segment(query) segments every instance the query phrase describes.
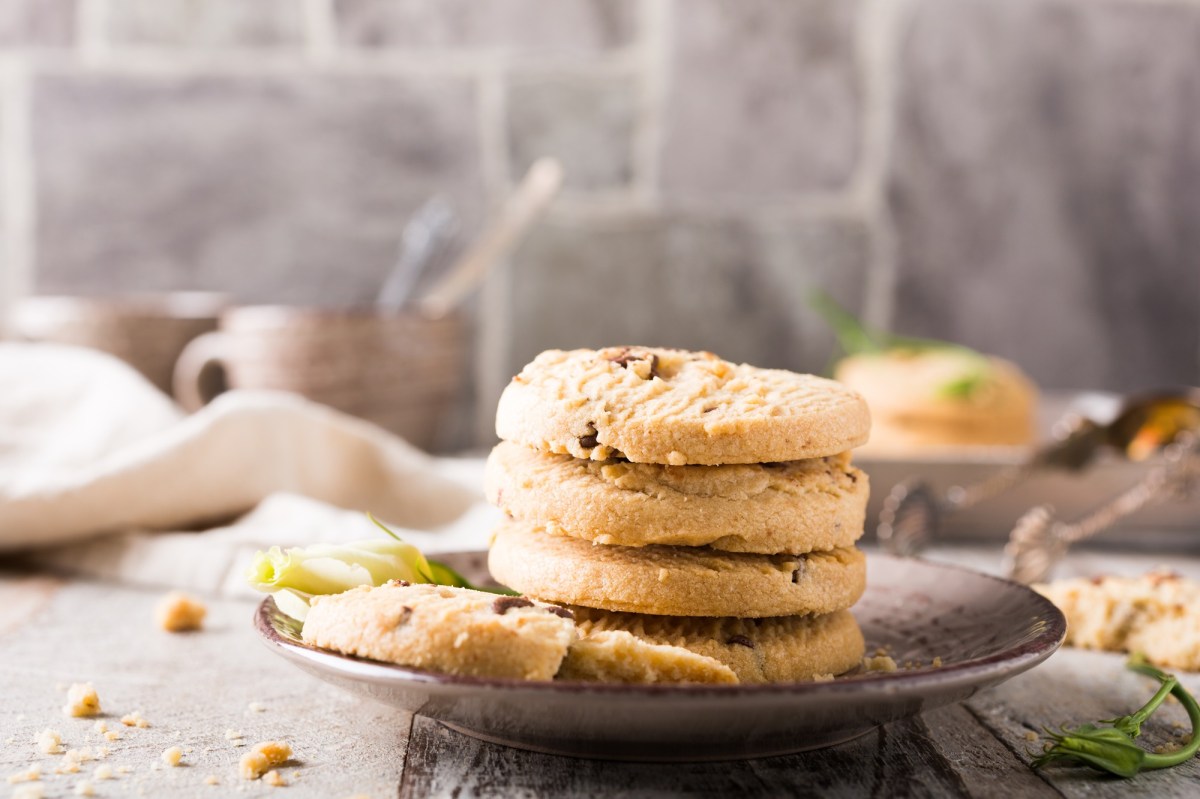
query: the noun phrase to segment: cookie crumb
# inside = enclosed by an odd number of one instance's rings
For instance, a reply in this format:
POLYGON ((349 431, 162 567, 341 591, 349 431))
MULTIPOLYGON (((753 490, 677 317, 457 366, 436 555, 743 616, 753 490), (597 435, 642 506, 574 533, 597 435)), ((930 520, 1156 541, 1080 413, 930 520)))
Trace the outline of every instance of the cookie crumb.
POLYGON ((45 729, 36 737, 36 743, 39 751, 43 754, 62 754, 64 751, 62 744, 62 736, 58 731, 50 729, 45 729))
POLYGON ((128 727, 146 728, 150 727, 150 723, 142 716, 140 710, 136 710, 121 717, 121 723, 128 727))
POLYGON ((55 768, 54 773, 60 775, 79 773, 80 769, 78 761, 70 760, 55 768))
POLYGON ((12 799, 44 799, 44 787, 39 783, 34 783, 20 786, 13 791, 12 799))
POLYGON ((106 720, 100 719, 102 720, 97 720, 93 726, 93 730, 98 734, 102 734, 108 731, 108 726, 106 720))
POLYGON ((106 764, 102 764, 95 768, 93 774, 93 779, 100 781, 114 779, 114 773, 112 767, 106 764))
POLYGON ((1024 733, 1024 739, 1029 742, 1034 742, 1038 740, 1039 736, 1037 732, 1030 730, 1024 733))
POLYGON ((811 677, 813 682, 830 682, 835 680, 835 675, 831 673, 824 673, 820 674, 816 674, 811 677))
POLYGON ((35 782, 41 780, 41 774, 40 767, 36 764, 31 766, 24 771, 15 773, 8 776, 7 781, 10 785, 24 782, 35 782))
POLYGON ((930 663, 933 668, 939 668, 943 666, 942 660, 940 656, 935 656, 930 663))
POLYGON ((183 592, 175 591, 164 596, 157 605, 155 611, 156 621, 163 630, 170 632, 194 631, 201 629, 203 620, 207 612, 206 606, 197 599, 183 592))
POLYGON ((161 754, 162 761, 169 766, 174 767, 179 766, 183 755, 183 751, 181 747, 177 745, 165 749, 161 754))
POLYGON ((238 740, 244 738, 244 732, 230 728, 225 731, 224 737, 229 741, 238 740))
POLYGON ((204 780, 204 784, 211 786, 216 786, 220 784, 218 778, 214 775, 208 775, 204 780))
POLYGON ((74 788, 75 795, 79 796, 90 797, 95 795, 95 791, 91 782, 86 780, 82 780, 77 782, 74 788))
POLYGON ((81 749, 70 749, 65 753, 65 757, 68 762, 80 763, 95 760, 95 755, 89 746, 81 749))
POLYGON ((248 708, 250 712, 260 713, 266 711, 266 706, 261 703, 262 702, 254 701, 249 703, 248 708))
POLYGON ((255 745, 251 751, 242 756, 239 765, 241 777, 246 780, 252 780, 259 779, 273 767, 281 764, 290 759, 293 753, 290 745, 282 741, 265 741, 255 745))
POLYGON ((123 775, 128 774, 132 772, 132 767, 125 765, 116 767, 116 772, 123 775))
POLYGON ((113 730, 109 730, 104 732, 103 736, 106 741, 113 742, 119 740, 121 736, 117 731, 113 730))
POLYGON ((97 691, 91 683, 75 683, 68 688, 67 701, 63 708, 63 713, 70 717, 85 717, 99 715, 101 708, 97 691))
POLYGON ((863 666, 866 671, 889 673, 897 671, 898 667, 895 661, 891 656, 884 655, 873 657, 866 657, 863 661, 863 666))
POLYGON ((286 787, 288 784, 282 775, 276 770, 270 770, 262 777, 262 781, 274 787, 286 787))

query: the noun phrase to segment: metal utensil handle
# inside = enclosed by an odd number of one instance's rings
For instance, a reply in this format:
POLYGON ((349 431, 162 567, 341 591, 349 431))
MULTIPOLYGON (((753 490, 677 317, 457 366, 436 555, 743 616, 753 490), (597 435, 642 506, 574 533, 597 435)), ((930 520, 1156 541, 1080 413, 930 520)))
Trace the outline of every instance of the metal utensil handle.
POLYGON ((500 216, 467 251, 436 286, 417 302, 418 309, 432 317, 440 317, 456 307, 477 284, 481 282, 495 262, 507 255, 521 240, 526 232, 539 217, 561 187, 563 172, 561 165, 554 159, 543 159, 534 163, 513 195, 508 199, 500 216))

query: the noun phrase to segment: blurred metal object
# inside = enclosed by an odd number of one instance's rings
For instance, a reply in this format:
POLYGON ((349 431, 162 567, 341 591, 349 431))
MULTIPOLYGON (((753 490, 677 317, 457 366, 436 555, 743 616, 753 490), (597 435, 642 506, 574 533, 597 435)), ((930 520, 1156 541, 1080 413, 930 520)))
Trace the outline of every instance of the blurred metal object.
MULTIPOLYGON (((1145 460, 1151 454, 1194 439, 1200 432, 1200 389, 1182 388, 1137 395, 1126 399, 1112 419, 1102 423, 1078 413, 1069 414, 1055 425, 1058 438, 1035 452, 1025 462, 1002 469, 986 479, 970 485, 949 487, 942 496, 917 477, 894 485, 880 513, 877 535, 887 552, 903 555, 917 554, 938 538, 943 517, 997 496, 1027 480, 1040 471, 1050 469, 1082 471, 1103 451, 1114 451, 1121 457, 1135 461, 1145 460)), ((1033 572, 1036 557, 1049 557, 1055 546, 1048 542, 1039 544, 1049 534, 1040 528, 1051 525, 1049 508, 1032 509, 1017 524, 1009 539, 1014 551, 1042 554, 1028 554, 1021 571, 1033 572)), ((1153 500, 1149 496, 1139 505, 1120 512, 1095 530, 1101 529, 1153 500)))
POLYGON ((532 227, 541 217, 562 186, 564 174, 561 164, 553 158, 543 158, 533 163, 519 185, 506 200, 498 215, 441 278, 416 301, 416 307, 429 318, 438 318, 451 312, 485 279, 490 269, 518 246, 532 227))
POLYGON ((1195 491, 1200 475, 1200 439, 1195 432, 1179 432, 1172 442, 1163 448, 1163 463, 1150 471, 1142 481, 1084 518, 1072 523, 1055 521, 1051 506, 1039 506, 1030 510, 1017 523, 1005 548, 1007 562, 1006 571, 1011 579, 1028 584, 1046 579, 1071 546, 1095 535, 1120 519, 1150 504, 1185 497, 1195 491))
POLYGON ((376 307, 383 311, 399 311, 412 304, 417 288, 422 281, 439 276, 452 261, 457 249, 456 245, 460 228, 458 217, 449 201, 442 196, 435 196, 420 207, 407 223, 402 234, 399 256, 376 298, 376 307))

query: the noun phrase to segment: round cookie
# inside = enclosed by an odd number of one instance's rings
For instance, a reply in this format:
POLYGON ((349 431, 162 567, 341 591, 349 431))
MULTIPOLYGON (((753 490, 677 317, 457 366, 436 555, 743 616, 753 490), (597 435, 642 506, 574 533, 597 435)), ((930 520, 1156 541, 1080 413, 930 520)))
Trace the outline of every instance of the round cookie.
POLYGON ((576 607, 576 624, 585 640, 602 632, 622 630, 650 643, 673 645, 716 660, 728 666, 742 683, 786 682, 811 680, 848 671, 860 662, 864 653, 864 638, 850 611, 840 611, 820 616, 796 616, 756 619, 722 618, 679 618, 615 612, 576 607))
POLYGON ((378 587, 362 586, 340 594, 314 597, 302 630, 302 640, 316 646, 355 656, 456 675, 548 680, 556 674, 577 634, 570 613, 559 607, 536 603, 522 597, 503 596, 467 589, 394 581, 378 587))
POLYGON ((871 407, 873 419, 872 437, 864 452, 887 455, 969 446, 1020 446, 1034 442, 1037 388, 1019 368, 1007 361, 960 348, 948 347, 916 351, 899 349, 885 352, 855 355, 838 362, 835 377, 863 395, 871 407))
POLYGON ((580 539, 550 533, 534 525, 510 520, 502 523, 494 533, 488 564, 494 579, 516 590, 545 601, 613 610, 676 616, 720 616, 759 617, 831 612, 853 606, 865 589, 865 558, 859 549, 845 548, 799 555, 770 555, 722 552, 702 547, 649 546, 638 548, 596 545, 580 539))
POLYGON ((540 354, 507 385, 498 404, 496 429, 500 438, 551 452, 600 461, 619 455, 632 462, 678 465, 782 462, 836 455, 866 442, 871 422, 866 404, 857 393, 836 382, 814 376, 729 363, 710 353, 637 347, 616 347, 601 350, 547 351, 540 354))
POLYGON ((485 490, 489 500, 511 516, 599 544, 639 547, 648 545, 709 546, 722 551, 795 554, 852 546, 863 533, 869 488, 866 474, 850 466, 848 454, 784 463, 711 466, 669 466, 612 461, 593 461, 552 454, 504 441, 494 448, 486 465, 485 490))

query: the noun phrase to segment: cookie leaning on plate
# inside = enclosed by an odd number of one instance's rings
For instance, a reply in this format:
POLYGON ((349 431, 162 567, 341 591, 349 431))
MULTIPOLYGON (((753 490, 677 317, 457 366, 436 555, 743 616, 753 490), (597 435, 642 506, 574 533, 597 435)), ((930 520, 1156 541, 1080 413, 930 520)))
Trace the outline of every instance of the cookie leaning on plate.
POLYGON ((647 546, 638 548, 596 545, 580 539, 551 533, 530 523, 507 520, 496 529, 489 555, 489 572, 503 584, 544 601, 640 613, 671 616, 734 617, 759 617, 831 612, 851 607, 865 591, 865 557, 857 548, 843 548, 800 555, 770 555, 722 552, 702 547, 647 546))
POLYGON ((559 607, 518 597, 497 596, 477 591, 446 586, 395 582, 376 587, 362 586, 340 594, 314 597, 302 631, 302 640, 316 646, 364 658, 457 675, 549 680, 555 675, 577 633, 570 613, 559 607))
POLYGON ((794 554, 852 546, 862 534, 869 488, 866 474, 849 465, 849 454, 785 463, 714 466, 666 466, 615 461, 594 461, 547 453, 503 441, 491 453, 486 468, 485 491, 490 501, 513 517, 549 527, 554 531, 606 545, 641 546, 656 544, 683 546, 708 546, 721 551, 794 554))
POLYGON ((804 681, 848 671, 861 661, 865 647, 862 633, 852 614, 845 610, 819 616, 796 616, 756 619, 722 618, 683 618, 612 612, 575 606, 576 624, 586 639, 610 631, 623 630, 646 642, 683 648, 716 660, 728 666, 742 683, 804 681))
POLYGON ((866 442, 870 423, 866 404, 858 394, 833 381, 813 376, 730 363, 710 353, 639 347, 615 347, 602 350, 546 351, 539 355, 516 376, 502 394, 497 411, 497 432, 500 438, 550 452, 603 461, 617 454, 632 462, 679 465, 783 462, 836 455, 866 442))

